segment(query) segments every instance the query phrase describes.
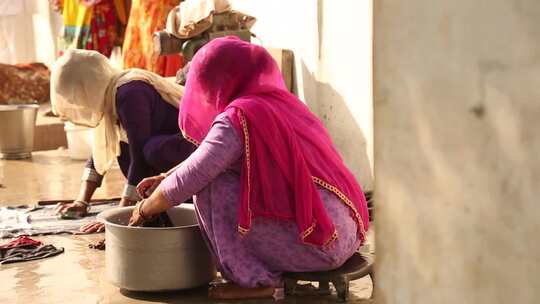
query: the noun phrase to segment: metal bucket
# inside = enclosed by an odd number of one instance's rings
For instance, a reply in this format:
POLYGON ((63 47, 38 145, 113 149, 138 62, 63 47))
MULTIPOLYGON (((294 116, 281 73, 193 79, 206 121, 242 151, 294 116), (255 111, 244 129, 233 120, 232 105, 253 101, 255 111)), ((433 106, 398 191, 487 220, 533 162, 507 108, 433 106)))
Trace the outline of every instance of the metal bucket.
POLYGON ((216 275, 216 269, 209 251, 203 239, 197 223, 196 214, 193 205, 184 205, 172 208, 167 212, 171 220, 176 227, 164 228, 130 227, 126 225, 133 211, 133 207, 116 208, 102 212, 98 216, 98 220, 106 224, 106 273, 109 281, 120 288, 133 291, 155 291, 178 290, 198 287, 209 283, 216 275))
POLYGON ((39 105, 35 104, 26 104, 22 105, 0 105, 0 158, 5 159, 18 159, 29 158, 33 149, 34 141, 34 131, 37 113, 39 105))

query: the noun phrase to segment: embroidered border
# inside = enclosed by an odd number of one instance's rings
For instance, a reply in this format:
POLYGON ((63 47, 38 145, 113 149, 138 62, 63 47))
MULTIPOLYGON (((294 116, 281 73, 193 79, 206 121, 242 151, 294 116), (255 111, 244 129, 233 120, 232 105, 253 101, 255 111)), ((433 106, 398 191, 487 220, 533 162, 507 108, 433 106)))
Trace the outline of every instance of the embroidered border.
POLYGON ((365 241, 366 235, 366 234, 363 221, 353 204, 348 197, 344 194, 336 187, 315 176, 312 176, 312 180, 317 184, 324 188, 333 193, 342 201, 353 211, 354 215, 356 218, 362 236, 365 241))
POLYGON ((337 230, 334 230, 333 234, 332 235, 323 245, 323 247, 327 247, 334 241, 338 238, 338 235, 337 230))
MULTIPOLYGON (((316 222, 314 221, 312 225, 303 232, 302 231, 301 238, 302 242, 306 243, 304 244, 313 245, 310 243, 308 243, 304 241, 306 237, 310 235, 314 230, 316 226, 316 222)), ((323 247, 327 247, 334 241, 338 238, 338 234, 336 228, 329 239, 324 242, 323 247)))
POLYGON ((242 228, 239 224, 237 227, 238 231, 241 235, 246 235, 249 231, 249 229, 242 228))
POLYGON ((184 139, 185 139, 196 146, 200 146, 200 143, 196 140, 190 136, 183 130, 181 130, 182 135, 184 139))
POLYGON ((249 132, 247 122, 244 115, 241 111, 238 111, 238 114, 240 122, 241 123, 244 136, 244 143, 246 159, 247 179, 247 198, 248 220, 249 220, 247 229, 242 227, 238 224, 238 230, 241 234, 245 235, 249 231, 251 227, 251 221, 252 213, 250 207, 251 180, 251 151, 249 141, 249 132))
POLYGON ((302 241, 309 235, 314 231, 316 225, 316 221, 314 221, 311 225, 310 227, 309 227, 301 233, 301 237, 302 241))

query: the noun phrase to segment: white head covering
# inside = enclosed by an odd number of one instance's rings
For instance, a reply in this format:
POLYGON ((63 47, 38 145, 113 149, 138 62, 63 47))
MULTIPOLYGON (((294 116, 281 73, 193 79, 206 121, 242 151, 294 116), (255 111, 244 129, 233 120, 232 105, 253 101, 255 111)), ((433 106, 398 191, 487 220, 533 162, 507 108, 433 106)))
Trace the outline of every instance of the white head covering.
POLYGON ((112 166, 116 158, 120 153, 120 140, 127 141, 125 133, 118 122, 115 103, 117 87, 135 80, 145 81, 154 87, 165 101, 178 108, 180 100, 184 91, 183 87, 165 79, 151 72, 139 69, 129 69, 124 71, 114 68, 107 58, 99 53, 94 51, 72 49, 67 51, 64 55, 57 60, 52 69, 51 78, 51 100, 53 112, 61 118, 70 121, 75 124, 94 128, 94 142, 92 152, 95 167, 97 172, 102 174, 112 166))

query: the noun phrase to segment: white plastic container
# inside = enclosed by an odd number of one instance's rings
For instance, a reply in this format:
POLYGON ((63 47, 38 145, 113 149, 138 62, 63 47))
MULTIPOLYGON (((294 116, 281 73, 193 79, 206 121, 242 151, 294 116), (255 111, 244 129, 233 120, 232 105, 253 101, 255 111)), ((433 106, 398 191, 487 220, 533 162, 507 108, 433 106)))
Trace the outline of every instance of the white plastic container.
POLYGON ((64 125, 64 129, 66 133, 68 146, 68 153, 71 159, 78 160, 84 160, 88 159, 91 155, 92 151, 93 139, 93 135, 92 130, 93 129, 74 125, 73 123, 67 122, 64 125))

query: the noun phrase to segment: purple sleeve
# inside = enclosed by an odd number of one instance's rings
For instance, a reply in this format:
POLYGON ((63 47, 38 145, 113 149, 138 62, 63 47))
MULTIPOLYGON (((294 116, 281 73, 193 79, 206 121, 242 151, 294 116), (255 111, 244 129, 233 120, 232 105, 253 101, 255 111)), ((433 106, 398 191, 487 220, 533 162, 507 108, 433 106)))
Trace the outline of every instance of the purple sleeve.
POLYGON ((226 116, 223 114, 217 118, 208 134, 201 144, 181 165, 175 172, 163 180, 160 186, 162 192, 171 205, 177 205, 184 201, 201 190, 220 174, 237 162, 242 155, 243 151, 243 145, 236 131, 226 116))
POLYGON ((127 176, 128 184, 136 186, 146 175, 149 169, 144 157, 143 149, 146 142, 151 136, 152 127, 151 123, 152 109, 152 101, 156 97, 152 88, 147 85, 132 85, 129 83, 120 87, 117 92, 116 103, 118 116, 120 123, 127 133, 129 144, 129 150, 130 162, 127 176))

